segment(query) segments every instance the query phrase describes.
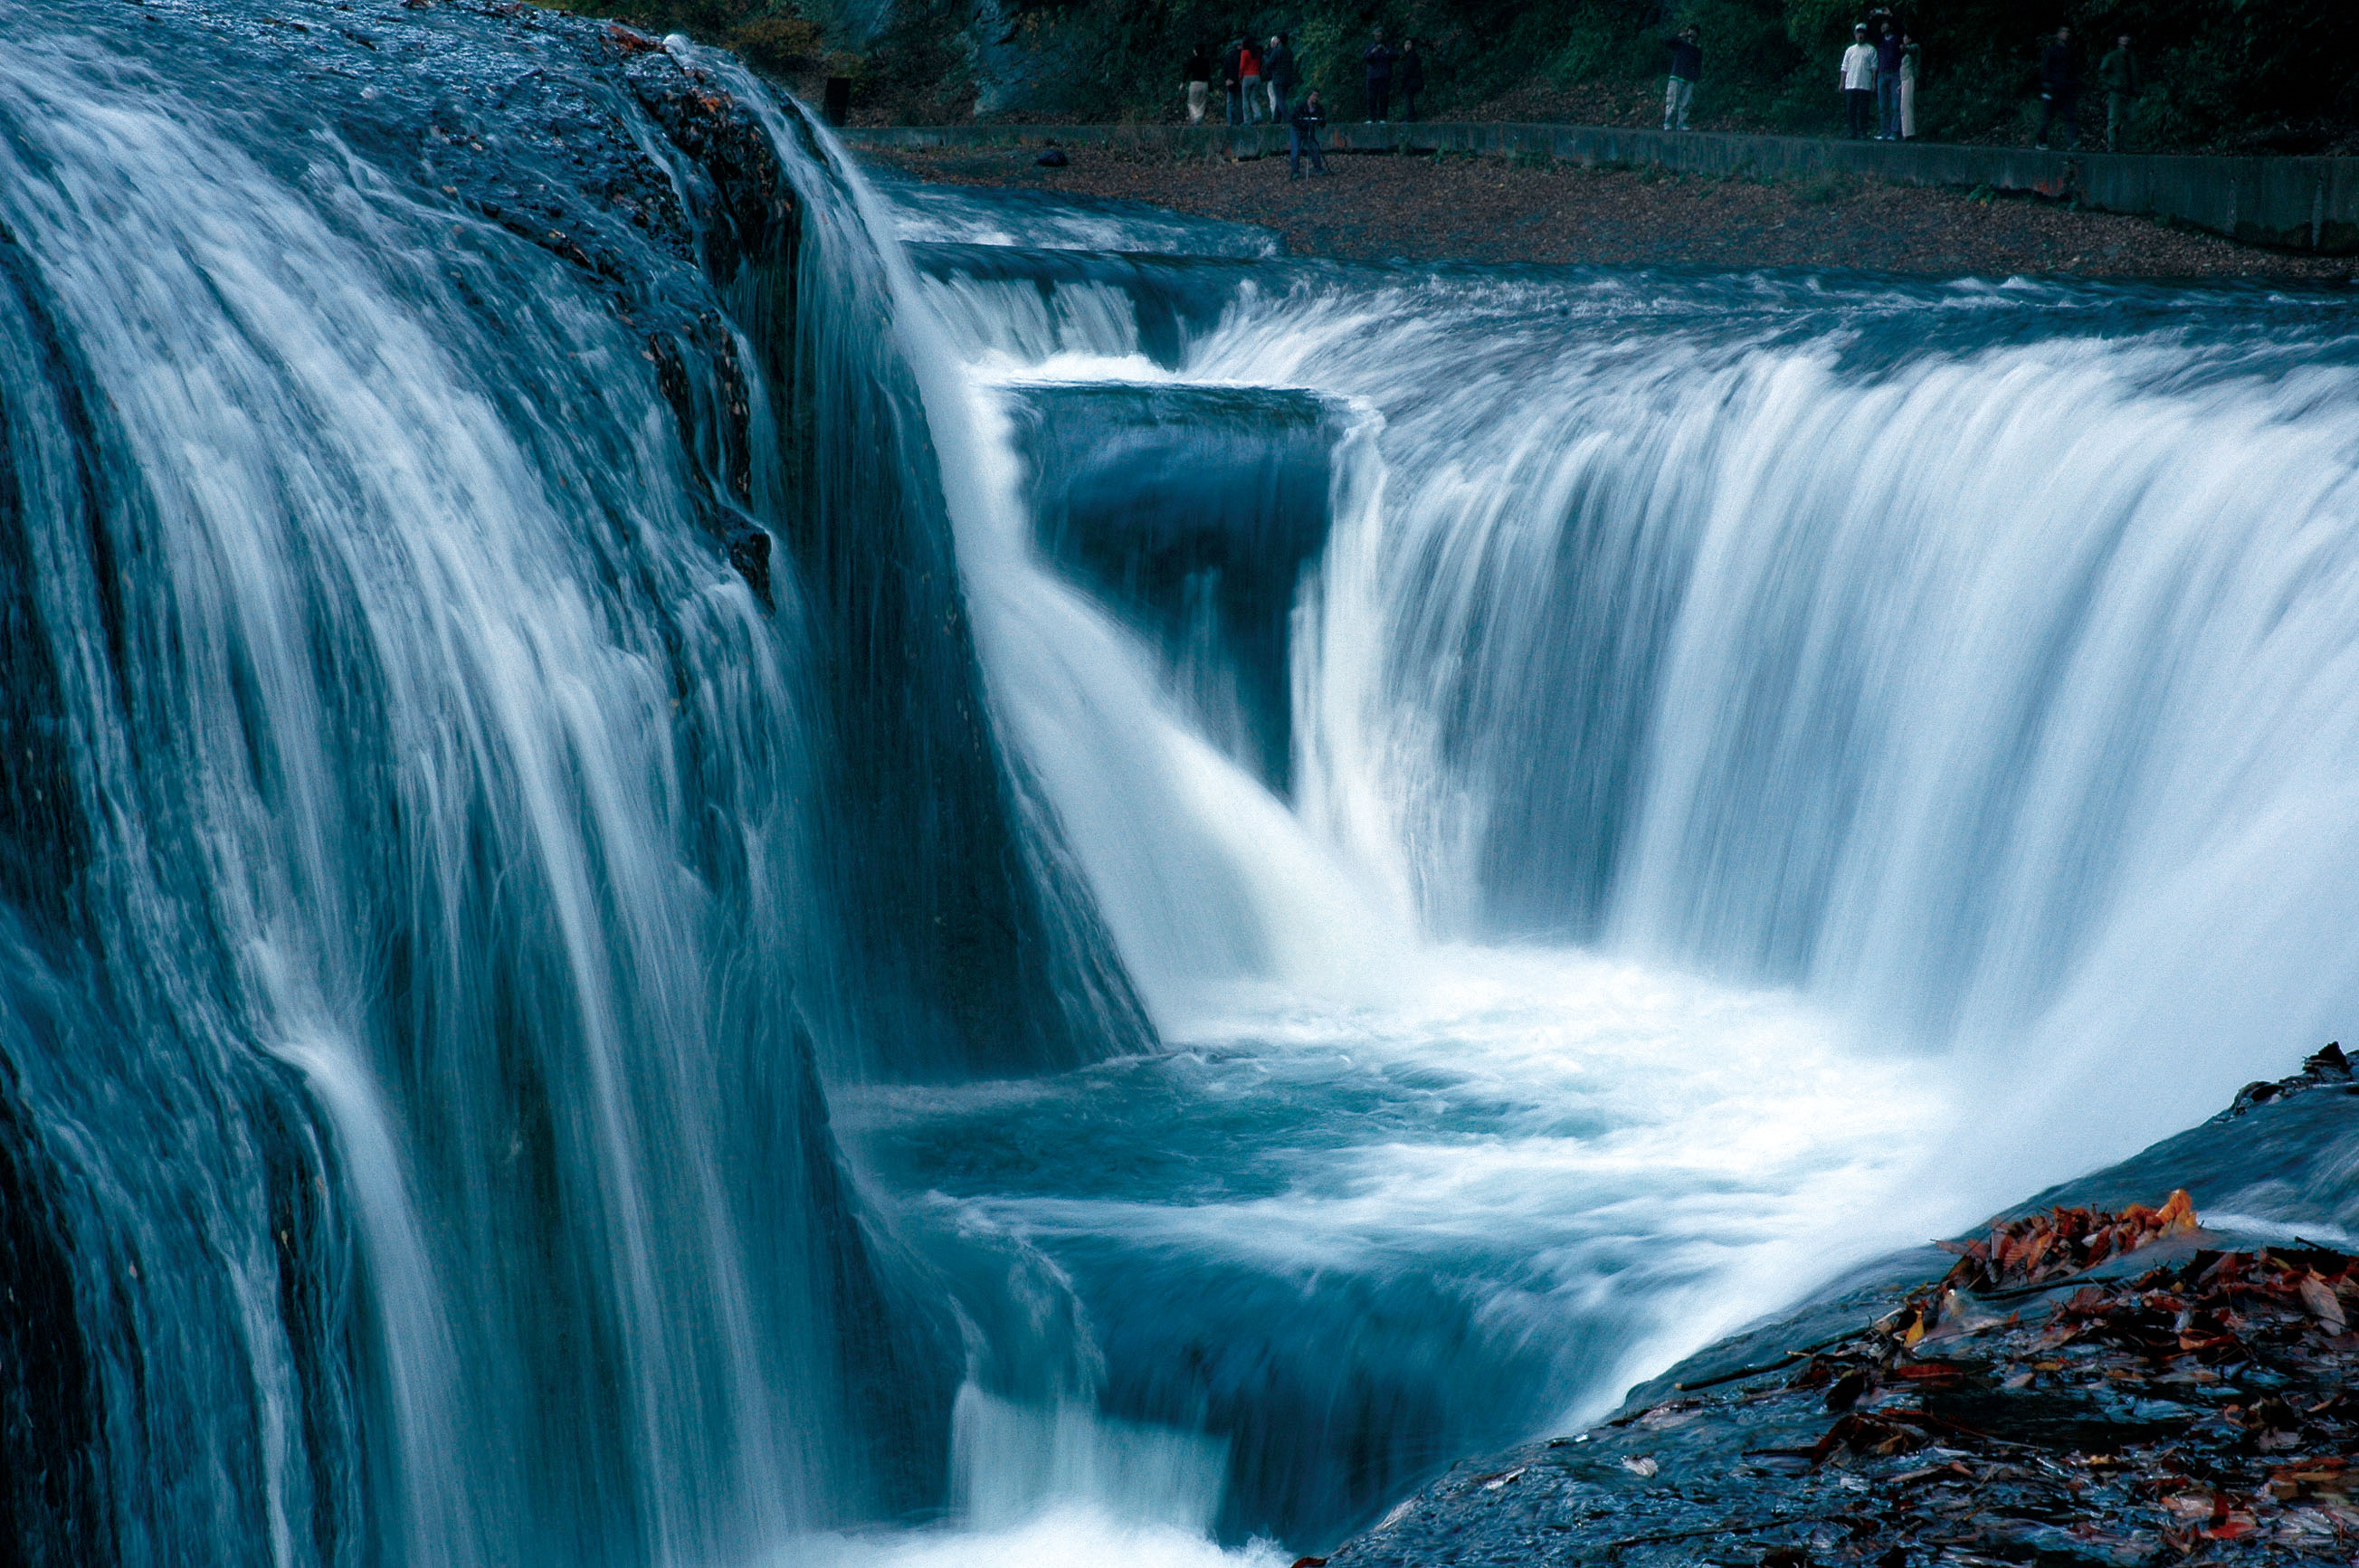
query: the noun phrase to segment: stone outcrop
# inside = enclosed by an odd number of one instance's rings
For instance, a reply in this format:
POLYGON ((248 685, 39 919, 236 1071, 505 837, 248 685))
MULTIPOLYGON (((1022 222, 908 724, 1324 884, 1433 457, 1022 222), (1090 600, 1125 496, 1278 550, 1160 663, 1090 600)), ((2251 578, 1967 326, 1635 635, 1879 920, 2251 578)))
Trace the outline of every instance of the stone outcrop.
POLYGON ((1326 1559, 1333 1566, 1762 1563, 1767 1568, 2019 1562, 2090 1566, 2211 1559, 2287 1564, 2347 1559, 2359 1411, 2345 1390, 2359 1376, 2359 1258, 2239 1214, 2279 1205, 2341 1222, 2354 1200, 2343 1174, 2359 1151, 2359 1107, 2342 1091, 2349 1070, 2331 1045, 2280 1093, 2260 1098, 2099 1173, 2049 1191, 1964 1244, 1913 1250, 1864 1269, 1801 1306, 1709 1348, 1633 1391, 1619 1412, 1598 1425, 1461 1465, 1326 1559), (2185 1171, 2219 1216, 2196 1226, 2182 1202, 2110 1214, 2134 1192, 2157 1200, 2167 1171, 2185 1171), (2062 1251, 2026 1243, 2109 1237, 2086 1267, 2054 1267, 2062 1251))

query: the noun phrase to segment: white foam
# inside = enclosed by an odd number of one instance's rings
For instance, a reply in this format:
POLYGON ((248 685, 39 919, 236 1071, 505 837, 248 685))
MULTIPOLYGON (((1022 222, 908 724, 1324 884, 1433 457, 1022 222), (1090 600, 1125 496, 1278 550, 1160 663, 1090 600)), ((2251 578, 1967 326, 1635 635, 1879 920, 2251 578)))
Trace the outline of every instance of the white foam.
POLYGON ((1049 1507, 1022 1523, 995 1530, 941 1529, 873 1536, 815 1537, 797 1542, 777 1561, 798 1568, 1283 1568, 1293 1560, 1286 1551, 1262 1541, 1229 1551, 1201 1534, 1173 1526, 1128 1519, 1090 1504, 1066 1502, 1049 1507))

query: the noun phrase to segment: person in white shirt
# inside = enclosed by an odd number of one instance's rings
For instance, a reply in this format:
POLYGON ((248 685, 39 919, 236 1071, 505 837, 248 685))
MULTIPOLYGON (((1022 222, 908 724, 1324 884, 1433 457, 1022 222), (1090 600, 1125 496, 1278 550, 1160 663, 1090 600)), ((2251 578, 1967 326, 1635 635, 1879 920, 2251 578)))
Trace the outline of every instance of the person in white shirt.
POLYGON ((1876 48, 1869 42, 1865 24, 1857 24, 1854 30, 1854 41, 1842 59, 1841 83, 1846 104, 1850 137, 1856 139, 1866 138, 1874 119, 1878 60, 1876 48))

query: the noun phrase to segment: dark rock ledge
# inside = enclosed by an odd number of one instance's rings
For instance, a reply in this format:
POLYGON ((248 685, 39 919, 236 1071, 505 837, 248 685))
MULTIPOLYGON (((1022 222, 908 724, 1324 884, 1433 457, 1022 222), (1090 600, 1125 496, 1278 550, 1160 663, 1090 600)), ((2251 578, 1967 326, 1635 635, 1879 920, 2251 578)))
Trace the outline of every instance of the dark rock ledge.
POLYGON ((1707 1349, 1641 1388, 1604 1423, 1462 1465, 1325 1560, 1337 1568, 1564 1564, 1917 1565, 2028 1563, 2065 1568, 2213 1562, 2278 1563, 2359 1563, 2359 1260, 2340 1250, 2359 1216, 2359 1094, 2340 1049, 2329 1046, 2292 1078, 2240 1093, 2235 1110, 2098 1173, 2048 1191, 1962 1244, 1916 1249, 1870 1266, 1795 1310, 1707 1349), (2203 1198, 2202 1218, 2162 1202, 2176 1188, 2203 1198), (2297 1214, 2336 1247, 2270 1221, 2297 1214))

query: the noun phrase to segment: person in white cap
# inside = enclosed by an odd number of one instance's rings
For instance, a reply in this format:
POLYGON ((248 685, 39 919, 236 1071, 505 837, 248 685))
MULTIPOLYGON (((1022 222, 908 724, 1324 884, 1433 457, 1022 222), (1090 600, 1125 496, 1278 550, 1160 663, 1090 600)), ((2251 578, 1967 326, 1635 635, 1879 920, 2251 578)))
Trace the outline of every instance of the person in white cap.
POLYGON ((1864 23, 1854 26, 1854 41, 1842 59, 1841 84, 1845 99, 1850 137, 1863 140, 1868 134, 1874 118, 1878 60, 1876 49, 1868 39, 1867 27, 1864 23))

